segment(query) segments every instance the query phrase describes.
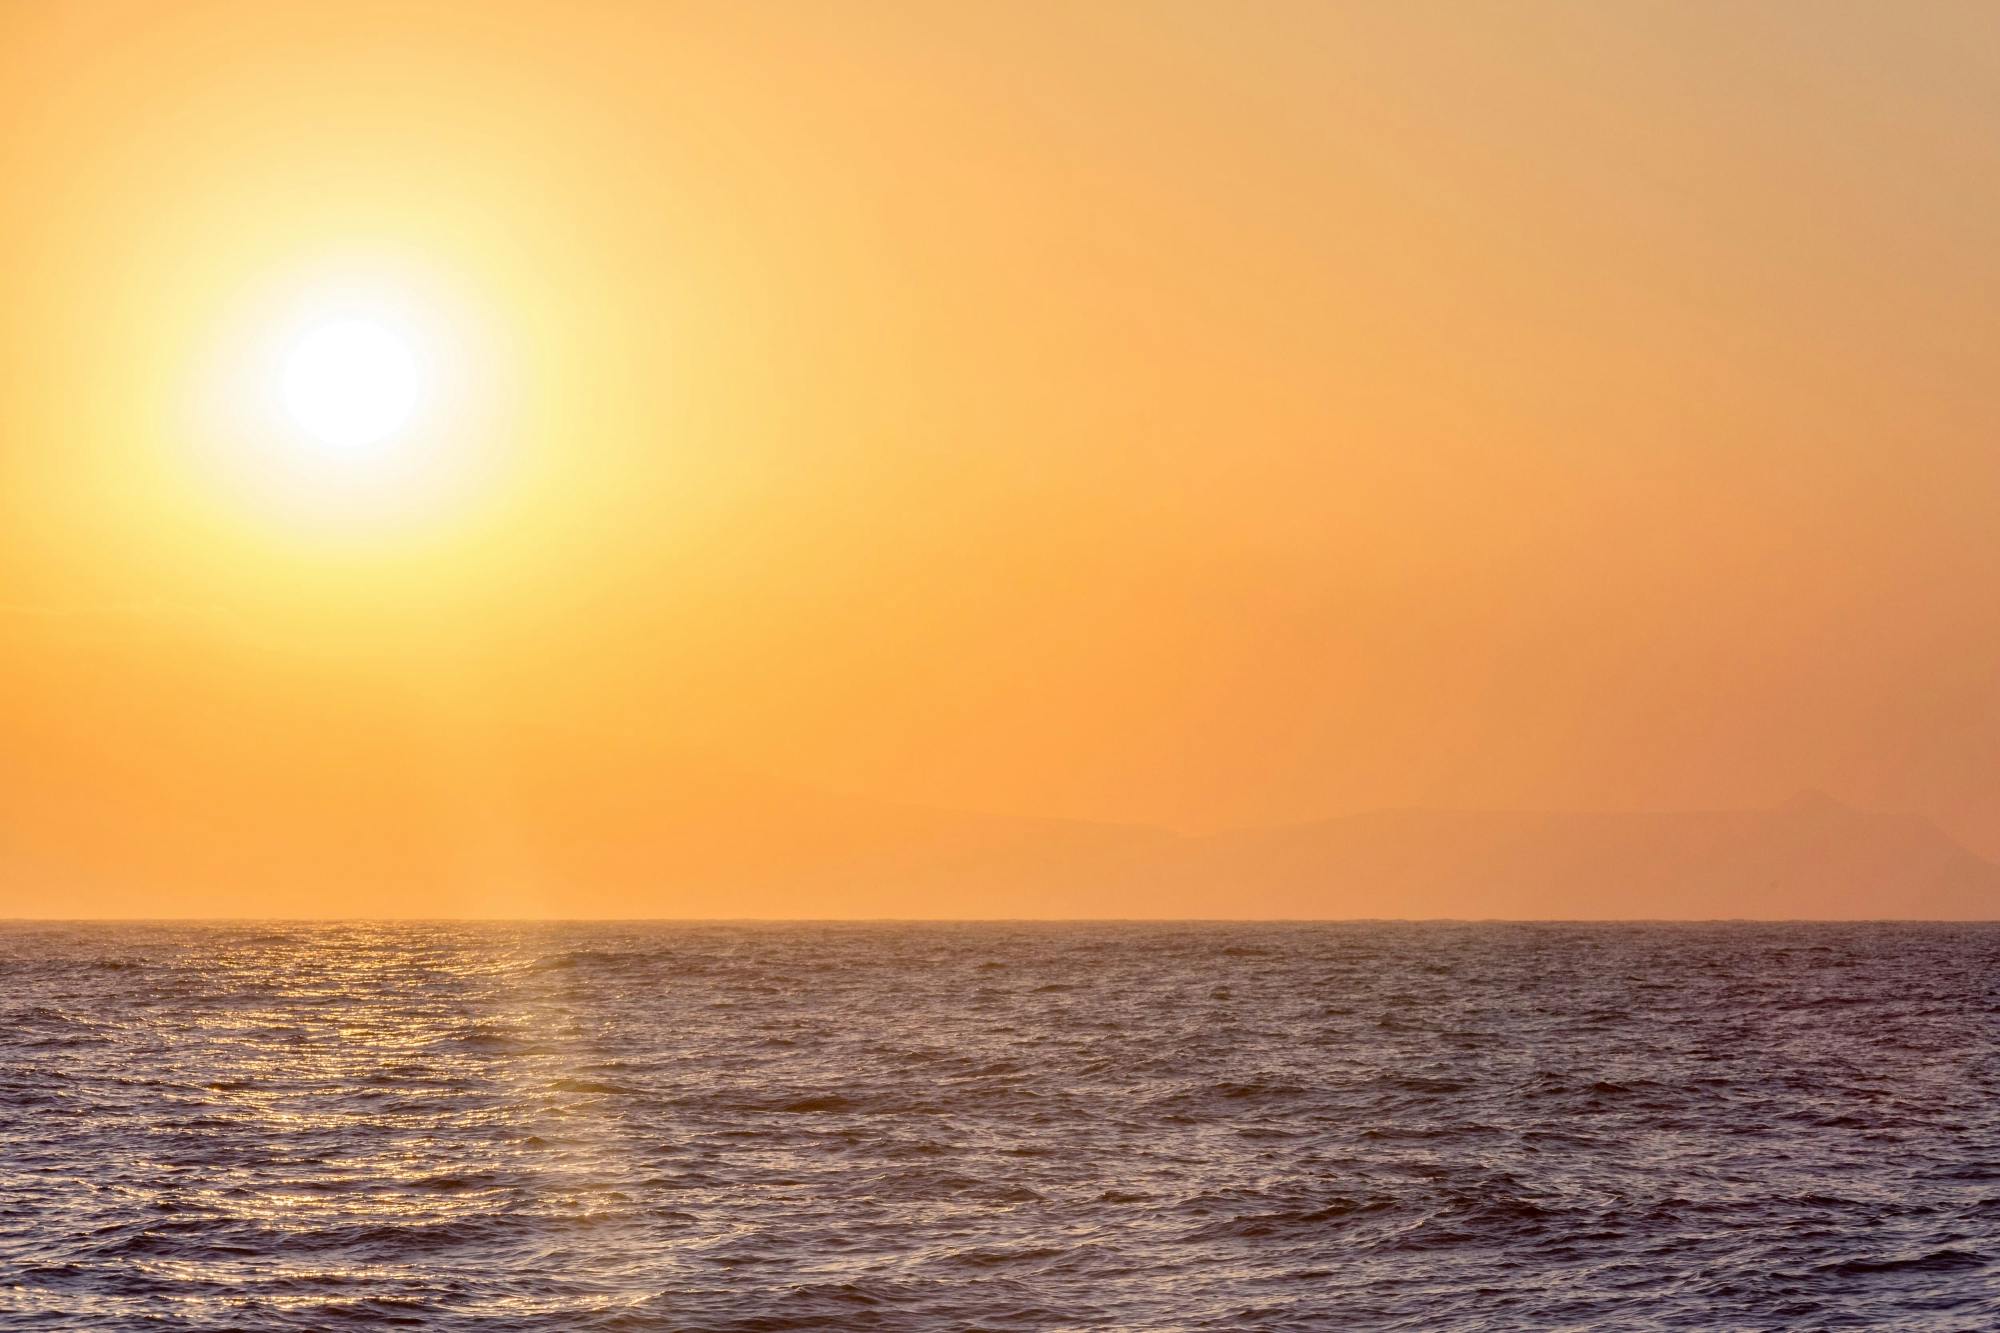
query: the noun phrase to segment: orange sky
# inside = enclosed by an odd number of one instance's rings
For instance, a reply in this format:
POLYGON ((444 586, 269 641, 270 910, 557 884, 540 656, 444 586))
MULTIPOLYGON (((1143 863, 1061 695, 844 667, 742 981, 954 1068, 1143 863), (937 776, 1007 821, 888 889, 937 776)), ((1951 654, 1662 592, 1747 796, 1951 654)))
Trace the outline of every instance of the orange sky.
MULTIPOLYGON (((578 820, 614 792, 726 770, 887 801, 1208 830, 1388 806, 1644 809, 1768 804, 1803 786, 1930 815, 1983 854, 2000 855, 1997 329, 2000 299, 2000 14, 1987 4, 1010 4, 1004 5, 78 4, 0 8, 0 803, 35 856, 0 904, 42 913, 70 838, 136 848, 108 904, 172 914, 179 872, 243 829, 369 809, 382 858, 421 843, 470 876, 539 877, 515 830, 578 820), (451 332, 468 369, 430 481, 396 495, 331 500, 214 427, 232 372, 296 296, 352 273, 389 285, 451 332), (432 793, 385 830, 376 803, 403 782, 432 793)), ((285 867, 272 909, 339 913, 382 904, 308 865, 285 867)))

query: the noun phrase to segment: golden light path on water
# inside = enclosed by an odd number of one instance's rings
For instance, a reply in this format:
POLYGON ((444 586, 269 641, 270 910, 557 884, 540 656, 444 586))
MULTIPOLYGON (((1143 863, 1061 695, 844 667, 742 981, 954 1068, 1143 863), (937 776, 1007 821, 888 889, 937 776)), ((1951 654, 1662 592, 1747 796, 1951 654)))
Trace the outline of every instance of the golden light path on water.
MULTIPOLYGON (((233 1000, 174 1036, 174 1060, 189 1071, 227 1067, 231 1076, 203 1085, 206 1120, 259 1147, 253 1159, 221 1163, 175 1193, 180 1207, 265 1234, 268 1247, 223 1257, 147 1259, 142 1267, 169 1282, 212 1284, 234 1273, 259 1296, 220 1301, 221 1306, 291 1312, 306 1320, 326 1309, 325 1288, 351 1285, 413 1293, 436 1283, 432 1250, 475 1239, 499 1198, 542 1236, 534 1246, 490 1258, 502 1262, 565 1267, 593 1248, 606 1197, 628 1198, 614 1183, 633 1177, 618 1116, 606 1114, 605 1083, 575 1077, 601 1032, 580 1019, 561 972, 534 967, 544 953, 533 931, 359 924, 292 938, 281 925, 219 952, 200 969, 233 1000), (285 1242, 300 1234, 324 1238, 313 1246, 285 1242)), ((518 1321, 576 1313, 577 1298, 524 1285, 492 1291, 460 1307, 467 1317, 518 1321)), ((645 1302, 643 1290, 589 1301, 598 1314, 645 1302)), ((137 1165, 180 1177, 186 1169, 163 1159, 137 1165)), ((368 1312, 390 1314, 398 1301, 369 1301, 368 1312)), ((670 1248, 650 1255, 664 1274, 670 1248)))

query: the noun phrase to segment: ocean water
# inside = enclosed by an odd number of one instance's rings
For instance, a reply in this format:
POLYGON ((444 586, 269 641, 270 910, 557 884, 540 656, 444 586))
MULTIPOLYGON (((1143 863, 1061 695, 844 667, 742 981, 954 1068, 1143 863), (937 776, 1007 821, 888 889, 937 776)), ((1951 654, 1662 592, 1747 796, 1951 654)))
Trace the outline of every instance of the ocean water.
POLYGON ((0 1329, 1646 1329, 2000 1328, 2000 927, 1912 925, 998 924, 14 925, 0 933, 0 1329))

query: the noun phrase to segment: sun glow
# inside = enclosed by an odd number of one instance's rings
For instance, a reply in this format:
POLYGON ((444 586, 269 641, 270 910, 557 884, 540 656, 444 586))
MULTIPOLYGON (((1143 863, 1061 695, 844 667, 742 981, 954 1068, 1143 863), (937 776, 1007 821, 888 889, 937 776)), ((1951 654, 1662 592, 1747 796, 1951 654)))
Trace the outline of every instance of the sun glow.
POLYGON ((391 528, 411 537, 444 538, 490 507, 518 452, 516 371, 501 349, 502 315, 472 289, 413 263, 353 267, 306 264, 245 298, 221 325, 188 438, 202 460, 208 499, 233 523, 276 526, 289 544, 328 538, 378 549, 391 528))
POLYGON ((368 449, 389 442, 407 426, 420 404, 424 385, 416 353, 405 337, 380 323, 366 318, 345 318, 316 325, 300 336, 285 359, 281 382, 281 400, 292 419, 317 441, 344 450, 368 449))

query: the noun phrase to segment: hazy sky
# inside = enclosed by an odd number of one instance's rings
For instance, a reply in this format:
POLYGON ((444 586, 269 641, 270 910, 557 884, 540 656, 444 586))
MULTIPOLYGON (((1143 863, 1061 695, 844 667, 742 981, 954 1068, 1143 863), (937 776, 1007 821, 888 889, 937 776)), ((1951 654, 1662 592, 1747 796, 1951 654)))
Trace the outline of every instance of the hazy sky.
POLYGON ((2000 375, 2000 8, 1942 3, 552 4, 78 4, 0 7, 0 671, 0 776, 17 796, 71 780, 79 826, 112 838, 156 788, 106 777, 153 764, 157 785, 260 751, 260 780, 232 777, 245 802, 305 800, 338 735, 352 768, 423 766, 482 819, 495 752, 524 753, 547 775, 612 734, 626 775, 713 761, 842 791, 957 807, 1216 828, 1386 806, 1669 808, 1771 803, 1804 786, 1929 815, 1985 853, 2000 854, 2000 375), (298 300, 358 280, 385 286, 443 330, 464 362, 420 485, 332 500, 218 415, 298 300))

